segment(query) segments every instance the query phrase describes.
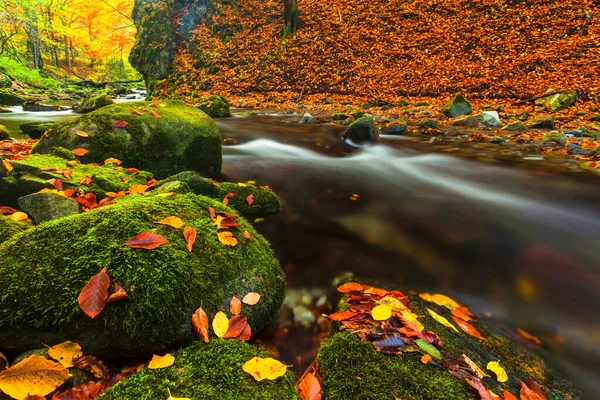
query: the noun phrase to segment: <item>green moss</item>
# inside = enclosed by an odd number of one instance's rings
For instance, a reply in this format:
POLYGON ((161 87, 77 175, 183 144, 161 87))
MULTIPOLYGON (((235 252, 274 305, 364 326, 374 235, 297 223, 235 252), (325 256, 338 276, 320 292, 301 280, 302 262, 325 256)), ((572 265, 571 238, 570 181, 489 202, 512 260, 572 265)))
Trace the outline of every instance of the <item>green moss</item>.
POLYGON ((221 151, 221 137, 214 122, 201 111, 176 101, 164 101, 164 107, 149 108, 150 102, 136 102, 106 106, 73 120, 58 125, 49 133, 48 137, 41 140, 31 149, 35 153, 47 153, 59 146, 69 149, 84 148, 90 151, 80 159, 84 162, 94 162, 101 163, 109 157, 119 158, 128 167, 133 167, 152 172, 160 179, 181 171, 194 170, 205 176, 213 176, 219 172, 222 164, 221 151), (127 121, 125 128, 116 128, 113 124, 119 120, 127 121), (142 115, 131 114, 130 108, 142 109, 142 115), (76 134, 77 130, 86 131, 89 137, 81 137, 76 134), (154 110, 161 118, 156 118, 150 114, 148 110, 154 110))
POLYGON ((184 182, 180 181, 171 181, 166 183, 165 183, 159 187, 155 188, 155 189, 145 193, 145 196, 154 196, 158 194, 173 193, 179 194, 183 194, 192 192, 192 191, 188 184, 184 182))
POLYGON ((159 182, 155 186, 157 189, 166 184, 175 181, 185 182, 195 194, 202 195, 213 198, 219 198, 220 189, 219 186, 212 181, 201 176, 197 173, 193 171, 185 171, 164 179, 159 182))
POLYGON ((295 377, 292 372, 287 372, 286 375, 273 381, 265 380, 259 382, 242 370, 243 364, 254 357, 271 357, 266 351, 238 340, 213 339, 210 343, 196 342, 188 347, 174 353, 175 361, 173 366, 157 370, 146 369, 124 380, 100 396, 98 400, 113 400, 132 399, 145 400, 166 399, 168 395, 167 388, 174 397, 185 397, 195 400, 213 399, 232 400, 269 400, 274 399, 278 400, 297 399, 294 384, 295 377))
POLYGON ((442 113, 449 117, 454 118, 472 113, 472 107, 468 100, 460 93, 456 93, 452 100, 443 106, 441 110, 442 113))
POLYGON ((31 228, 31 225, 27 223, 14 221, 10 218, 4 216, 0 216, 0 244, 6 241, 12 237, 19 233, 27 230, 31 228))
POLYGON ((85 98, 82 102, 72 107, 77 113, 87 113, 109 105, 114 104, 114 102, 107 94, 103 94, 98 96, 89 96, 85 98))
POLYGON ((195 107, 199 108, 204 112, 211 117, 231 117, 229 106, 227 100, 223 97, 219 95, 212 95, 210 96, 201 98, 198 103, 195 107))
POLYGON ((281 202, 275 193, 271 190, 267 188, 260 188, 250 184, 243 184, 246 186, 241 186, 237 183, 221 182, 219 197, 222 200, 227 194, 232 193, 237 194, 237 196, 229 198, 229 206, 235 209, 243 215, 265 214, 277 212, 281 209, 281 202), (249 195, 254 195, 254 201, 249 205, 247 201, 249 195))
POLYGON ((323 382, 323 398, 330 400, 374 400, 399 398, 406 399, 413 398, 419 400, 474 400, 479 398, 466 383, 453 377, 444 369, 421 364, 421 353, 406 353, 401 356, 389 355, 377 352, 370 343, 363 341, 357 336, 346 330, 323 342, 317 360, 323 382))
POLYGON ((177 343, 188 342, 194 338, 190 321, 191 314, 201 305, 211 318, 218 310, 228 310, 229 300, 234 295, 240 297, 252 291, 262 294, 261 302, 253 306, 244 306, 243 312, 255 332, 265 325, 277 312, 283 300, 284 290, 283 273, 267 241, 255 231, 249 223, 242 219, 238 220, 240 227, 231 230, 240 243, 233 248, 220 243, 207 209, 211 207, 218 211, 236 212, 211 199, 190 194, 165 198, 133 196, 129 200, 88 212, 44 223, 31 230, 15 236, 0 246, 0 285, 3 289, 0 299, 0 349, 10 346, 27 347, 37 340, 47 343, 53 340, 75 339, 88 353, 125 355, 160 351, 177 343), (105 266, 108 274, 128 292, 131 300, 109 305, 99 316, 92 320, 84 316, 77 303, 78 294, 87 282, 105 266), (166 238, 169 242, 153 250, 133 249, 121 245, 133 237, 149 230, 166 238), (188 226, 196 228, 198 234, 192 253, 188 253, 181 229, 154 223, 171 215, 180 216, 188 226), (252 235, 253 241, 244 241, 242 234, 246 230, 252 235))
POLYGON ((10 137, 10 133, 6 127, 2 125, 0 125, 0 140, 5 140, 9 138, 10 137))
POLYGON ((76 160, 76 156, 74 155, 72 151, 69 150, 62 147, 57 147, 50 152, 50 155, 52 155, 56 157, 62 158, 68 161, 76 160))

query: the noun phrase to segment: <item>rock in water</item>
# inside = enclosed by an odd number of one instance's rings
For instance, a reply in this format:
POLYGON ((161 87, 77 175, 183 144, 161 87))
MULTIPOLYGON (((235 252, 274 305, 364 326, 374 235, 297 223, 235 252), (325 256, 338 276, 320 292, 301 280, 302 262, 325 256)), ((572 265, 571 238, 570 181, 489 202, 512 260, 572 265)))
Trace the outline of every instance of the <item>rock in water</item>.
POLYGON ((511 123, 503 127, 502 130, 504 130, 512 132, 517 132, 529 130, 528 129, 522 121, 518 120, 516 121, 511 123))
POLYGON ((195 106, 204 112, 211 117, 230 117, 231 115, 229 107, 227 100, 223 97, 219 95, 210 95, 212 96, 201 98, 200 100, 195 106))
POLYGON ((0 105, 7 106, 21 105, 21 104, 25 103, 25 99, 24 99, 13 92, 13 91, 5 89, 0 89, 0 105))
POLYGON ((68 106, 67 108, 61 106, 53 105, 40 104, 35 102, 27 102, 23 104, 23 110, 29 112, 54 112, 59 111, 68 110, 68 106))
POLYGON ((535 119, 530 122, 529 127, 531 129, 554 129, 555 127, 554 119, 552 115, 546 115, 535 119))
POLYGON ((201 196, 186 194, 165 198, 134 196, 124 198, 117 204, 48 222, 15 236, 0 246, 0 349, 26 350, 39 347, 40 343, 57 343, 67 340, 77 341, 88 353, 99 357, 148 355, 196 339, 191 323, 192 313, 201 305, 211 320, 218 310, 229 311, 229 300, 234 296, 241 298, 250 291, 263 295, 257 304, 242 308, 254 332, 259 330, 278 312, 283 300, 285 283, 282 270, 267 241, 243 218, 238 219, 239 227, 229 228, 239 243, 233 247, 219 242, 216 227, 209 215, 208 208, 235 213, 220 202, 201 196), (105 267, 111 279, 127 291, 130 300, 107 304, 103 311, 93 319, 86 316, 78 305, 78 294, 92 277, 105 267), (149 231, 166 238, 168 242, 152 250, 131 248, 122 245, 134 236, 149 231), (192 253, 187 250, 182 230, 155 223, 169 216, 179 216, 185 224, 198 230, 192 253), (242 237, 245 230, 251 235, 252 241, 242 237))
POLYGON ((214 176, 219 172, 222 164, 221 137, 214 122, 204 112, 177 101, 165 101, 160 103, 144 102, 136 102, 116 104, 104 107, 73 120, 58 124, 33 149, 33 153, 49 153, 52 149, 60 146, 69 149, 84 148, 90 151, 80 159, 87 163, 92 162, 103 163, 105 159, 113 157, 123 161, 124 165, 152 172, 159 179, 186 170, 193 170, 205 176, 214 176), (86 137, 78 136, 77 131, 88 133, 86 137))
POLYGON ((495 127, 499 127, 501 124, 498 112, 496 111, 485 111, 475 117, 479 118, 477 119, 480 121, 484 124, 488 126, 495 127))
POLYGON ((372 117, 368 116, 363 116, 352 123, 344 133, 343 136, 344 139, 348 139, 355 143, 359 144, 365 142, 373 142, 379 139, 379 133, 376 128, 375 123, 372 117))
POLYGON ((105 106, 111 105, 115 102, 107 95, 100 95, 95 97, 89 96, 85 98, 82 102, 77 104, 73 106, 73 110, 78 113, 82 113, 83 114, 91 112, 105 106))
POLYGON ((406 133, 407 123, 406 121, 401 120, 393 123, 387 126, 381 128, 380 131, 381 134, 390 135, 401 135, 405 133, 406 133))
POLYGON ((51 193, 35 193, 22 197, 18 199, 19 208, 29 215, 35 224, 79 213, 79 203, 72 199, 59 194, 51 193))
POLYGON ((456 118, 463 115, 471 114, 472 110, 471 104, 469 103, 461 93, 457 93, 450 102, 449 102, 442 107, 441 112, 447 116, 452 118, 456 118))
POLYGON ((289 369, 285 375, 274 380, 264 380, 259 382, 243 370, 244 363, 255 357, 267 358, 272 357, 264 350, 235 339, 214 339, 207 343, 198 341, 188 347, 174 353, 175 362, 173 366, 157 370, 145 369, 127 378, 100 396, 97 400, 152 399, 162 399, 165 392, 164 382, 168 382, 172 396, 176 398, 211 399, 246 400, 296 400, 297 396, 294 388, 295 376, 289 369), (222 380, 226 375, 227 381, 222 380))

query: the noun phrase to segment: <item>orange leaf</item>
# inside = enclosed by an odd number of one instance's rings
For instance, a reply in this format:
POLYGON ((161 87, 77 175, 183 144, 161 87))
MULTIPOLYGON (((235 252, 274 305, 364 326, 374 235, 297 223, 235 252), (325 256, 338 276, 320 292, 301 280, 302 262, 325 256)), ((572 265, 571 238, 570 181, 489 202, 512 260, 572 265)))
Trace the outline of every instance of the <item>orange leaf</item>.
POLYGON ((251 292, 247 294, 246 294, 242 300, 243 303, 246 304, 250 305, 254 305, 258 303, 261 297, 261 295, 255 292, 251 292))
POLYGON ((124 171, 127 173, 137 173, 140 171, 136 168, 128 168, 124 171))
POLYGON ((137 184, 139 185, 133 185, 129 188, 128 192, 131 194, 143 194, 147 191, 149 187, 146 185, 141 185, 137 184))
POLYGON ((209 336, 208 329, 209 321, 207 315, 201 307, 199 307, 192 316, 192 325, 196 334, 206 343, 210 342, 209 341, 209 336))
POLYGON ((212 221, 213 219, 213 223, 215 219, 215 210, 212 208, 208 208, 209 214, 212 221))
POLYGON ((509 392, 505 389, 503 395, 503 399, 506 400, 518 400, 516 396, 509 392))
POLYGON ((520 335, 527 339, 531 340, 537 344, 540 345, 542 345, 542 341, 540 339, 533 335, 519 328, 517 330, 520 335))
POLYGON ((83 156, 88 153, 88 150, 83 148, 79 148, 72 150, 72 153, 77 156, 83 156))
POLYGON ((467 322, 459 318, 452 316, 452 318, 462 330, 472 336, 482 340, 485 340, 481 335, 476 329, 476 328, 467 322))
POLYGON ((68 189, 64 191, 64 195, 67 197, 71 198, 75 193, 76 192, 72 189, 68 189))
POLYGON ((428 364, 432 359, 431 355, 427 354, 424 354, 421 359, 421 362, 424 364, 428 364))
POLYGON ((307 372, 300 380, 298 384, 298 393, 301 400, 322 400, 321 390, 321 386, 319 381, 317 377, 313 374, 307 372))
POLYGON ((63 191, 64 187, 63 184, 64 184, 63 180, 59 179, 51 179, 47 181, 45 181, 55 187, 58 191, 63 191))
POLYGON ((229 200, 226 196, 223 200, 223 204, 226 206, 228 205, 229 201, 229 200))
POLYGON ((251 194, 247 196, 246 201, 248 205, 252 205, 254 201, 254 196, 251 194))
POLYGON ((129 298, 128 294, 126 292, 118 283, 114 282, 111 289, 111 293, 106 301, 106 303, 116 302, 121 301, 128 300, 129 298))
POLYGON ((339 311, 329 315, 328 318, 334 321, 341 321, 346 320, 356 315, 357 315, 357 313, 352 311, 339 311))
POLYGON ((78 182, 81 184, 88 186, 90 186, 92 182, 92 178, 88 176, 83 176, 85 177, 81 177, 78 182))
POLYGON ((129 179, 128 178, 124 176, 120 176, 121 180, 125 183, 129 183, 129 179))
POLYGON ((168 242, 167 239, 159 235, 157 235, 151 232, 144 232, 130 239, 122 245, 134 248, 153 249, 158 247, 168 242))
POLYGON ((143 115, 141 112, 132 107, 131 106, 129 110, 131 114, 140 115, 140 116, 143 115))
POLYGON ((71 160, 73 161, 67 161, 65 164, 67 165, 65 166, 74 167, 77 165, 77 161, 75 160, 71 160))
POLYGON ((12 164, 11 164, 9 160, 3 159, 2 162, 7 171, 10 172, 15 169, 14 168, 12 164))
POLYGON ((247 320, 245 316, 237 315, 230 318, 229 323, 229 327, 223 338, 227 339, 231 338, 235 338, 239 337, 245 328, 247 324, 247 320))
POLYGON ((193 246, 195 242, 197 233, 195 228, 185 226, 183 233, 185 240, 187 244, 187 248, 190 253, 192 252, 193 246))
POLYGON ((113 125, 116 128, 125 128, 128 124, 128 122, 123 120, 118 120, 114 122, 113 125))
MULTIPOLYGON (((527 385, 521 381, 520 399, 523 400, 548 400, 546 395, 542 393, 535 390, 527 385)), ((528 380, 528 384, 530 383, 528 380)), ((540 386, 538 385, 536 384, 536 386, 540 386)), ((541 391, 541 387, 539 390, 541 391)))
POLYGON ((477 390, 481 398, 481 400, 495 400, 495 399, 491 394, 487 388, 483 385, 482 381, 478 378, 475 378, 471 379, 466 379, 466 382, 476 390, 477 390))
POLYGON ((241 300, 237 297, 235 296, 231 298, 230 305, 230 311, 235 317, 235 315, 239 315, 241 313, 242 305, 241 300))
POLYGON ((341 293, 347 293, 353 291, 363 291, 363 289, 362 285, 354 282, 349 282, 342 285, 337 288, 337 291, 341 293))
POLYGON ((464 320, 465 321, 470 321, 471 319, 472 313, 465 307, 459 307, 461 308, 452 309, 451 311, 452 315, 453 315, 464 320))
POLYGON ((237 239, 235 238, 231 232, 226 231, 224 232, 219 232, 217 233, 219 241, 223 244, 225 245, 232 246, 236 246, 238 243, 237 239))
POLYGON ((161 118, 160 115, 153 110, 149 110, 149 112, 154 118, 159 119, 161 118))
POLYGON ((111 192, 106 192, 106 194, 109 198, 114 199, 123 197, 127 195, 127 192, 123 191, 121 191, 117 193, 111 192))
POLYGON ((111 163, 119 165, 123 164, 122 163, 122 161, 115 158, 109 157, 111 158, 107 158, 104 162, 105 165, 111 163))
POLYGON ((108 294, 108 290, 110 279, 106 272, 106 266, 102 271, 90 279, 78 296, 78 302, 80 307, 86 315, 93 319, 96 316, 103 310, 108 294))

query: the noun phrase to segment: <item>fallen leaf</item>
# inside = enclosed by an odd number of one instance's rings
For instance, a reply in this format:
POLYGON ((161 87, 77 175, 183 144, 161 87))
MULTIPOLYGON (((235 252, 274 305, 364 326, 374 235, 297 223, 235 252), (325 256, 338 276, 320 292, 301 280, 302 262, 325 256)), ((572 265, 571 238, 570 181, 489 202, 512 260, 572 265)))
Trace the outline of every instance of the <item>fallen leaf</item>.
POLYGON ((247 324, 239 337, 240 340, 247 341, 251 338, 251 328, 250 324, 247 324))
POLYGON ((154 249, 169 241, 165 238, 151 232, 143 232, 132 238, 122 245, 127 246, 133 248, 154 249))
POLYGON ((379 304, 386 305, 392 308, 392 310, 397 311, 401 311, 407 308, 404 305, 401 301, 394 297, 388 296, 386 296, 379 301, 379 304))
POLYGON ((140 171, 136 168, 128 168, 124 171, 127 173, 137 173, 140 171))
POLYGON ((112 163, 113 164, 121 165, 122 163, 122 161, 112 157, 109 158, 108 158, 104 161, 104 165, 112 163))
POLYGON ((123 120, 118 120, 114 122, 113 125, 116 128, 125 128, 128 124, 128 122, 123 120))
POLYGON ((421 293, 419 295, 423 300, 437 304, 437 305, 446 307, 450 309, 453 309, 461 307, 458 303, 449 297, 442 294, 421 293))
POLYGON ((126 177, 124 176, 120 176, 120 179, 125 183, 129 183, 130 180, 126 177))
POLYGON ((106 272, 106 266, 88 282, 78 296, 78 302, 80 307, 86 315, 93 319, 96 316, 103 310, 108 293, 108 290, 110 279, 106 272))
POLYGON ((497 400, 492 395, 489 390, 485 387, 479 378, 475 378, 471 379, 466 379, 466 382, 476 390, 477 390, 481 398, 481 400, 497 400))
POLYGON ((77 165, 77 161, 75 160, 71 160, 73 161, 67 161, 65 164, 70 167, 75 167, 77 165))
POLYGON ((193 245, 194 245, 196 239, 197 233, 195 228, 189 227, 186 226, 183 232, 184 238, 186 242, 188 251, 191 253, 193 249, 193 245))
POLYGON ((25 221, 29 219, 28 215, 26 213, 22 212, 16 212, 12 214, 8 217, 11 219, 18 222, 21 221, 25 221))
POLYGON ((153 110, 149 110, 149 112, 154 118, 159 119, 161 118, 160 115, 153 110))
POLYGON ((167 225, 177 229, 181 228, 184 224, 184 222, 179 217, 175 216, 170 216, 168 217, 163 219, 157 222, 158 224, 167 225))
POLYGON ((85 155, 89 152, 87 149, 81 148, 77 148, 73 150, 72 149, 72 153, 77 156, 80 157, 85 155))
POLYGON ((428 354, 424 354, 421 358, 421 362, 424 364, 428 364, 432 359, 432 357, 428 354))
POLYGON ((509 392, 505 389, 503 393, 503 400, 518 400, 516 396, 509 392))
POLYGON ((112 199, 121 198, 127 195, 127 192, 123 191, 121 191, 117 193, 111 192, 106 192, 106 195, 110 198, 112 199))
POLYGON ((75 133, 77 136, 84 137, 89 137, 89 134, 87 132, 79 130, 76 130, 75 133))
POLYGON ((472 314, 466 307, 459 307, 461 308, 453 309, 451 311, 452 315, 463 320, 467 322, 471 320, 472 314))
POLYGON ((246 197, 246 201, 249 206, 253 204, 255 199, 253 195, 251 194, 246 197))
POLYGON ((224 312, 220 311, 215 315, 212 323, 212 327, 214 332, 217 337, 222 338, 228 330, 229 326, 229 320, 224 312))
POLYGON ((46 181, 46 182, 51 185, 55 187, 57 190, 62 191, 64 190, 64 181, 60 179, 53 179, 55 178, 46 181))
POLYGON ((272 358, 266 358, 254 357, 243 365, 242 369, 254 377, 258 381, 265 379, 273 380, 284 375, 287 371, 287 367, 279 361, 272 358))
POLYGON ((143 115, 141 112, 132 107, 131 106, 129 110, 131 114, 138 115, 140 116, 143 115))
POLYGON ((2 162, 7 171, 10 172, 14 170, 14 166, 11 164, 9 160, 5 159, 3 159, 2 162))
POLYGON ((252 238, 248 232, 246 231, 243 232, 243 237, 248 240, 252 240, 252 238))
POLYGON ((415 344, 420 348, 432 357, 437 360, 441 360, 442 359, 442 355, 438 349, 434 346, 422 339, 416 339, 415 344))
POLYGON ((469 368, 477 378, 483 379, 485 377, 489 377, 489 375, 484 372, 480 367, 467 356, 464 354, 462 354, 462 358, 469 368))
POLYGON ((258 303, 261 298, 261 295, 255 292, 250 292, 243 297, 242 302, 245 304, 250 305, 254 305, 258 303))
POLYGON ((246 317, 240 315, 236 315, 229 319, 229 325, 228 329, 223 338, 227 339, 239 337, 248 323, 246 317))
POLYGON ((372 342, 375 349, 379 352, 391 354, 400 354, 406 346, 406 342, 403 340, 402 336, 398 333, 393 333, 391 334, 387 334, 380 338, 372 342))
POLYGON ((223 205, 227 206, 229 202, 229 199, 226 197, 225 197, 222 202, 223 204, 223 205))
POLYGON ((486 368, 491 371, 495 373, 498 381, 502 383, 508 381, 508 376, 504 368, 496 361, 492 361, 488 363, 486 368))
POLYGON ((231 314, 235 316, 240 314, 242 309, 242 305, 241 301, 238 297, 234 296, 230 301, 230 310, 231 314))
POLYGON ((349 311, 338 311, 328 315, 328 318, 334 321, 343 321, 348 319, 357 315, 357 312, 349 311))
POLYGON ((453 330, 457 333, 459 333, 458 329, 453 326, 448 320, 434 311, 428 308, 427 309, 427 310, 432 317, 438 322, 449 328, 453 330))
POLYGON ((414 325, 414 326, 417 330, 419 333, 423 331, 424 327, 422 323, 418 320, 418 315, 409 310, 403 310, 402 313, 402 318, 414 325))
POLYGON ((223 213, 227 215, 217 215, 216 219, 212 222, 217 226, 217 229, 222 229, 232 227, 237 227, 238 225, 237 221, 238 217, 227 213, 223 213))
POLYGON ((192 400, 189 398, 185 398, 173 397, 169 389, 167 387, 167 389, 169 396, 167 400, 192 400))
POLYGON ((59 362, 64 368, 69 368, 74 366, 73 359, 82 355, 83 355, 81 346, 77 343, 69 341, 67 341, 48 348, 48 355, 53 359, 59 362))
POLYGON ((371 314, 373 317, 373 319, 377 321, 381 321, 389 319, 392 315, 392 307, 391 307, 387 305, 378 305, 371 310, 371 314))
POLYGON ((48 360, 44 357, 37 355, 31 355, 22 361, 1 372, 0 373, 0 390, 15 399, 22 399, 30 395, 45 396, 53 392, 69 378, 69 374, 67 369, 58 363, 48 360))
POLYGON ((337 288, 337 291, 341 293, 347 293, 353 291, 358 291, 362 292, 363 288, 361 284, 353 282, 349 282, 342 285, 337 288))
POLYGON ((322 400, 321 385, 318 378, 313 374, 307 373, 299 381, 297 390, 300 398, 300 400, 322 400))
POLYGON ((95 357, 90 355, 83 355, 85 356, 75 357, 73 360, 74 366, 78 368, 92 373, 95 377, 99 379, 104 379, 109 377, 108 369, 103 363, 95 357))
MULTIPOLYGON (((548 400, 546 396, 542 393, 538 393, 527 385, 521 381, 520 398, 522 400, 548 400)), ((3 374, 0 374, 0 378, 1 376, 3 374)), ((0 389, 2 389, 1 385, 0 389)))
POLYGON ((192 325, 196 333, 205 343, 209 343, 208 322, 208 316, 200 306, 192 315, 192 325))
POLYGON ((168 353, 163 356, 160 356, 154 355, 148 365, 149 370, 150 369, 159 369, 168 367, 172 366, 175 360, 175 358, 170 354, 168 353))
POLYGON ((517 330, 519 334, 525 338, 530 340, 534 342, 539 345, 541 345, 543 344, 541 340, 537 337, 519 328, 517 330))
POLYGON ((129 297, 125 290, 117 283, 113 282, 110 293, 106 301, 106 303, 117 302, 127 300, 129 299, 129 297))
POLYGON ((235 238, 231 232, 225 231, 223 232, 219 232, 217 233, 219 241, 223 244, 225 245, 232 246, 236 246, 238 243, 237 239, 235 238))
POLYGON ((87 176, 83 176, 85 177, 81 177, 78 181, 79 183, 84 185, 89 186, 91 185, 93 181, 91 177, 87 176))
MULTIPOLYGON (((129 194, 138 194, 142 195, 143 194, 147 191, 149 187, 147 185, 137 184, 136 185, 132 185, 128 190, 129 194)), ((126 178, 122 176, 121 178, 126 178)))
POLYGON ((2 371, 8 368, 9 367, 9 363, 7 358, 6 357, 1 351, 0 354, 0 371, 2 371))
POLYGON ((476 329, 474 326, 463 320, 454 316, 452 316, 452 318, 459 327, 466 333, 472 336, 482 340, 485 340, 485 338, 481 336, 481 335, 476 329))

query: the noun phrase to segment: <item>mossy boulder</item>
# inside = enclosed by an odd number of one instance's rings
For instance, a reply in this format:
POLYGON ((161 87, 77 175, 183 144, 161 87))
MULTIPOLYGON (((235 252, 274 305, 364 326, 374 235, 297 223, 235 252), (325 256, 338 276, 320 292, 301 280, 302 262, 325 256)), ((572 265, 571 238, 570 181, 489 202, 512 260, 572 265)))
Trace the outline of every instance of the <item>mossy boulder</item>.
POLYGON ((527 131, 529 129, 528 128, 522 121, 518 120, 508 124, 501 129, 503 130, 513 132, 527 131))
POLYGON ((18 199, 19 208, 29 215, 35 224, 39 224, 43 222, 79 213, 79 203, 71 198, 55 193, 35 193, 22 197, 18 199))
POLYGON ((566 145, 567 139, 565 134, 561 132, 555 131, 553 131, 546 134, 542 137, 542 143, 555 143, 559 145, 560 147, 564 147, 566 145))
POLYGON ((10 137, 10 133, 6 127, 2 125, 0 125, 0 140, 5 140, 9 138, 10 137))
POLYGON ((529 124, 528 125, 530 129, 554 129, 555 127, 555 123, 554 119, 552 115, 547 115, 531 120, 529 124))
POLYGON ((90 151, 80 159, 84 162, 94 162, 101 163, 110 156, 123 161, 124 165, 152 172, 159 179, 186 170, 193 170, 205 176, 214 176, 219 172, 222 164, 221 138, 215 123, 201 111, 177 101, 163 101, 160 107, 149 107, 153 103, 142 101, 106 106, 73 120, 59 124, 48 133, 48 137, 42 138, 33 148, 33 153, 48 153, 58 146, 69 149, 84 148, 90 151), (77 135, 75 131, 85 131, 89 136, 83 137, 77 135), (142 115, 131 113, 130 108, 138 110, 142 115), (154 112, 160 119, 149 112, 154 112))
POLYGON ((15 221, 8 217, 0 215, 0 244, 1 244, 9 239, 19 233, 27 230, 32 227, 29 223, 15 221))
POLYGON ((152 174, 142 171, 135 173, 127 173, 115 165, 97 166, 85 164, 77 164, 73 167, 66 164, 73 155, 70 151, 60 147, 52 150, 52 154, 34 154, 11 162, 14 168, 7 176, 0 178, 0 205, 18 207, 18 199, 46 188, 51 189, 56 188, 47 180, 54 179, 61 179, 64 183, 64 189, 75 189, 81 186, 84 190, 95 194, 98 199, 106 197, 106 192, 114 192, 127 191, 132 184, 143 184, 152 178, 152 174), (85 177, 90 177, 93 181, 88 185, 81 185, 79 180, 85 177), (64 174, 56 172, 56 170, 64 170, 71 171, 71 177, 67 178, 64 174))
POLYGON ((468 100, 460 93, 457 93, 451 100, 442 107, 441 112, 448 117, 452 118, 456 118, 462 115, 472 114, 472 107, 468 100))
POLYGON ((166 399, 168 395, 167 388, 175 398, 189 398, 193 400, 216 399, 239 400, 272 400, 288 400, 297 399, 294 383, 295 379, 293 373, 289 371, 283 376, 272 381, 268 380, 257 381, 242 369, 243 364, 254 357, 271 357, 266 351, 239 340, 213 339, 209 343, 197 342, 174 353, 175 361, 171 367, 155 370, 145 369, 123 380, 100 396, 97 400, 115 400, 130 399, 145 400, 166 399))
POLYGON ((193 171, 184 171, 166 178, 158 182, 155 186, 156 190, 162 188, 162 186, 175 181, 186 183, 188 186, 195 194, 202 195, 213 198, 219 198, 220 187, 213 181, 205 178, 193 171))
POLYGON ((386 135, 402 135, 406 133, 407 123, 406 121, 400 120, 399 121, 395 121, 395 122, 380 129, 380 133, 386 135))
POLYGON ((210 96, 201 98, 195 106, 204 112, 211 117, 230 117, 231 115, 228 102, 225 98, 220 95, 210 95, 210 96))
POLYGON ((438 127, 438 123, 439 124, 437 120, 429 118, 425 118, 421 120, 420 120, 418 124, 418 129, 420 130, 435 129, 438 127))
POLYGON ((105 94, 97 96, 90 96, 86 97, 83 101, 73 106, 73 110, 78 113, 82 113, 83 114, 91 112, 98 109, 115 103, 108 95, 105 94))
POLYGON ((344 139, 348 139, 357 144, 365 142, 373 142, 379 139, 379 133, 376 127, 374 120, 371 116, 364 116, 359 118, 349 125, 348 129, 344 132, 343 137, 344 139))
POLYGON ((24 104, 26 100, 18 95, 14 92, 10 90, 6 89, 0 89, 0 105, 9 106, 19 105, 24 104))
POLYGON ((20 128, 23 134, 27 134, 30 138, 35 139, 40 139, 43 134, 53 128, 57 124, 53 122, 36 122, 34 123, 30 123, 20 124, 20 128))
POLYGON ((554 112, 562 110, 570 107, 574 105, 578 98, 577 92, 573 91, 568 91, 566 92, 558 93, 548 96, 542 98, 541 101, 547 108, 554 112))
POLYGON ((0 246, 0 287, 4 288, 0 301, 0 349, 13 348, 24 350, 39 347, 41 342, 50 345, 67 340, 77 341, 88 353, 101 357, 150 355, 192 341, 195 337, 191 323, 191 314, 201 305, 211 319, 219 309, 228 312, 230 299, 234 296, 241 298, 248 292, 257 292, 263 296, 255 306, 244 305, 242 313, 247 317, 253 332, 259 331, 278 311, 283 301, 285 283, 282 270, 267 241, 244 219, 238 219, 239 227, 230 229, 240 243, 233 247, 222 244, 207 210, 211 207, 218 211, 235 212, 221 203, 203 196, 186 194, 167 197, 128 196, 117 204, 48 222, 13 237, 0 246), (105 266, 112 282, 118 282, 128 293, 130 300, 110 304, 94 319, 87 317, 79 307, 77 299, 85 284, 105 266), (163 236, 168 242, 152 250, 130 248, 122 245, 132 237, 147 231, 163 236), (188 252, 181 229, 155 223, 169 216, 178 216, 188 225, 198 230, 192 253, 188 252), (243 231, 249 232, 253 240, 244 240, 243 231))

